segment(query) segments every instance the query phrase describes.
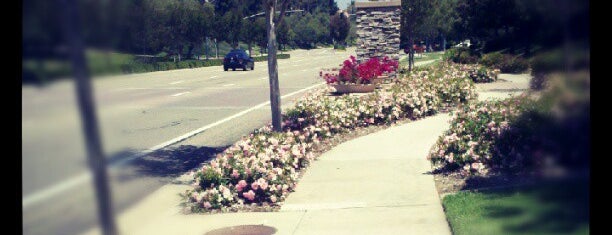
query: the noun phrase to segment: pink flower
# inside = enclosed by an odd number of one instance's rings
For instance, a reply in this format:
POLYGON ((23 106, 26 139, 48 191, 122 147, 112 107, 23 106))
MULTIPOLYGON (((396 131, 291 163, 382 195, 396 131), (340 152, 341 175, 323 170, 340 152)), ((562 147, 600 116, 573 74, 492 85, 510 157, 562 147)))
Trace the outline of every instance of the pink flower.
POLYGON ((275 203, 277 200, 276 196, 274 195, 273 194, 270 198, 271 202, 275 203))
POLYGON ((247 186, 247 184, 245 180, 240 180, 236 186, 237 191, 240 192, 247 186))
POLYGON ((250 201, 253 201, 255 197, 256 194, 255 193, 253 190, 249 190, 248 192, 243 193, 243 197, 244 197, 250 201))
POLYGON ((251 184, 251 188, 254 190, 256 190, 260 187, 259 186, 257 181, 256 181, 251 184))
POLYGON ((204 208, 208 209, 212 207, 212 204, 211 206, 210 202, 207 201, 203 203, 204 208))
POLYGON ((239 172, 235 169, 233 169, 233 171, 231 175, 232 178, 238 178, 240 176, 239 172))
POLYGON ((257 184, 260 186, 262 190, 266 190, 268 186, 268 184, 266 180, 262 178, 260 178, 257 180, 257 184))

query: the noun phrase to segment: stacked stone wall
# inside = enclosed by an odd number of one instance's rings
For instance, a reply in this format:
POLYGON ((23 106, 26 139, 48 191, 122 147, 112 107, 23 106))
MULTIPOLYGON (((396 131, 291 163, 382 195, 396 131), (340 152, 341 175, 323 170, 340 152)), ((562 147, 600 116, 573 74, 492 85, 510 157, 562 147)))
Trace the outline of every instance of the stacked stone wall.
POLYGON ((400 20, 401 12, 399 4, 396 6, 384 6, 378 7, 370 5, 362 6, 357 5, 356 19, 358 40, 357 41, 356 56, 358 61, 363 61, 373 57, 377 57, 381 58, 387 56, 394 59, 399 59, 400 51, 400 20))

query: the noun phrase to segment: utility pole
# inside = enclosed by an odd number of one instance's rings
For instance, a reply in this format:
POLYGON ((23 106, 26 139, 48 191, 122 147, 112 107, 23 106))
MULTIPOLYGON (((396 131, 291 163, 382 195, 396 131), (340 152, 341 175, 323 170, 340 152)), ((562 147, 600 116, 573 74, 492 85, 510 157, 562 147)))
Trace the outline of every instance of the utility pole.
POLYGON ((79 22, 76 7, 78 3, 74 0, 60 0, 60 8, 63 12, 62 17, 65 40, 68 42, 73 72, 76 82, 76 91, 85 140, 89 166, 93 172, 93 181, 97 198, 99 216, 100 224, 104 235, 116 235, 117 233, 112 207, 111 193, 108 183, 106 168, 106 160, 103 153, 97 121, 96 108, 92 93, 93 92, 89 78, 89 74, 84 53, 84 46, 77 23, 79 22))

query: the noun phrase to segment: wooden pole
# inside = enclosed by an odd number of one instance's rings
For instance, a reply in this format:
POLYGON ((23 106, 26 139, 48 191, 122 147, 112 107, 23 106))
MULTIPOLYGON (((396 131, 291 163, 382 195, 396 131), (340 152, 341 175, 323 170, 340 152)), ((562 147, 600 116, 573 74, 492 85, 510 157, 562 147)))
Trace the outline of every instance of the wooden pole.
POLYGON ((73 68, 73 73, 76 80, 76 90, 83 130, 85 138, 88 162, 93 173, 93 181, 96 192, 100 224, 105 235, 116 235, 117 231, 113 214, 110 188, 108 184, 106 168, 106 160, 103 153, 97 121, 96 108, 92 93, 93 92, 89 78, 89 74, 84 53, 84 46, 80 36, 79 28, 76 24, 79 22, 76 7, 78 3, 74 0, 60 0, 60 9, 63 9, 62 17, 64 29, 64 35, 70 49, 70 57, 73 68))

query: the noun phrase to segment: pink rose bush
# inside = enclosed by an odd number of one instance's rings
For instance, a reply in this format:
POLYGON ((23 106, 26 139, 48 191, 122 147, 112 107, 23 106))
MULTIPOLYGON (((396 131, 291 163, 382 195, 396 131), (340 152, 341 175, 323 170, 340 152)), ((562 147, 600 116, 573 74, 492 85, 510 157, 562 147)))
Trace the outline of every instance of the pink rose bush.
MULTIPOLYGON (((342 95, 329 97, 327 89, 316 90, 305 95, 283 114, 283 132, 278 133, 272 132, 269 125, 259 129, 235 143, 196 171, 194 175, 195 187, 185 193, 185 203, 193 212, 222 211, 234 211, 245 205, 277 205, 286 199, 288 194, 295 189, 299 174, 315 159, 314 150, 328 139, 337 134, 349 132, 354 128, 388 124, 405 119, 417 119, 437 113, 440 107, 469 102, 476 97, 472 81, 453 70, 451 76, 443 72, 449 67, 439 66, 433 69, 420 71, 393 80, 391 84, 385 88, 363 96, 342 95)), ((351 69, 344 72, 353 73, 353 61, 344 64, 351 69)), ((375 72, 364 70, 363 74, 375 72)), ((373 60, 370 65, 380 63, 373 60)))
POLYGON ((587 71, 574 74, 566 74, 555 76, 552 85, 537 96, 530 96, 526 93, 520 96, 498 101, 491 101, 471 103, 453 114, 450 127, 432 148, 428 156, 438 171, 457 171, 465 175, 485 175, 493 172, 532 173, 540 174, 549 169, 560 169, 571 170, 589 166, 590 154, 590 75, 587 71))
POLYGON ((412 73, 408 75, 414 79, 431 81, 434 88, 440 98, 442 103, 446 106, 452 106, 461 103, 465 103, 471 100, 475 100, 477 97, 474 84, 468 77, 469 70, 467 66, 459 64, 442 62, 432 66, 415 68, 412 73))
POLYGON ((438 141, 430 151, 428 158, 439 170, 444 169, 448 170, 457 169, 466 174, 487 174, 491 166, 500 165, 495 163, 495 149, 494 144, 503 134, 511 129, 511 124, 524 110, 532 101, 525 96, 521 96, 501 101, 491 101, 472 103, 453 113, 450 127, 443 136, 439 137, 438 141))
POLYGON ((242 205, 246 203, 274 203, 278 200, 283 200, 289 191, 293 190, 298 177, 299 170, 307 166, 315 158, 311 152, 313 144, 319 137, 308 128, 300 132, 292 132, 274 133, 268 125, 243 138, 220 154, 208 164, 199 169, 195 175, 195 182, 196 188, 185 195, 191 195, 187 201, 193 211, 207 211, 230 208, 236 205, 242 205), (308 137, 299 138, 304 135, 308 137))

